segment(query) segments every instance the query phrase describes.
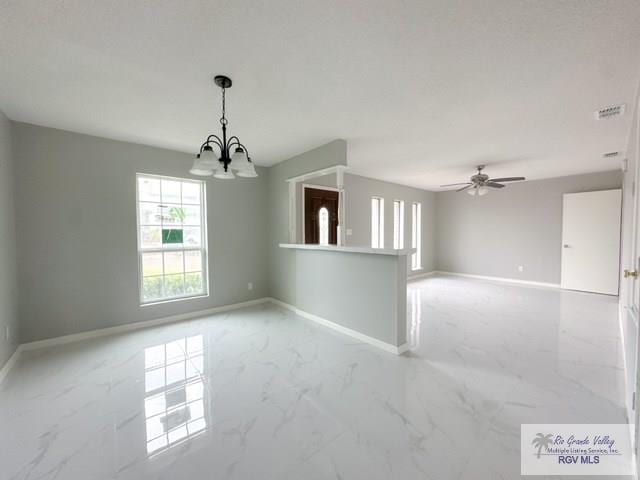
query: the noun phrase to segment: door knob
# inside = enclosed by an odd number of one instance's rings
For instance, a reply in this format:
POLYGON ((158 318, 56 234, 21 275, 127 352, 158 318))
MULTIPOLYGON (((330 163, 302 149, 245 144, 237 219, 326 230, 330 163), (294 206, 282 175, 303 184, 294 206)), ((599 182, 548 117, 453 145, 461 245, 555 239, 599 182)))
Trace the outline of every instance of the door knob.
POLYGON ((626 269, 624 271, 624 278, 630 278, 628 277, 634 278, 634 279, 638 277, 638 271, 634 270, 631 271, 626 269))
POLYGON ((564 244, 563 247, 564 248, 569 248, 570 246, 568 244, 564 244))

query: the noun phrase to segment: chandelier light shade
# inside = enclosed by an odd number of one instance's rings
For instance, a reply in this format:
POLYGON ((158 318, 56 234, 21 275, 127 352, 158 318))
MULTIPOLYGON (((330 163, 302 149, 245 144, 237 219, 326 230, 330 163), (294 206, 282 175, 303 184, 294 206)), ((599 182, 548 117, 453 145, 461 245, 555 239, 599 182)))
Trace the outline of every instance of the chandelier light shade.
POLYGON ((239 171, 237 174, 240 177, 249 178, 253 178, 258 177, 258 175, 253 164, 254 163, 249 162, 249 166, 247 169, 239 171))
POLYGON ((199 154, 195 160, 194 160, 192 168, 188 171, 193 175, 202 176, 212 175, 213 171, 204 167, 201 159, 199 154))
POLYGON ((213 175, 214 178, 221 179, 233 179, 236 177, 235 176, 231 170, 227 171, 225 171, 222 169, 218 169, 213 175))
POLYGON ((212 175, 214 170, 218 167, 218 160, 210 146, 205 146, 202 150, 197 156, 190 171, 190 173, 194 175, 205 176, 212 175))
POLYGON ((222 137, 214 134, 209 135, 206 140, 201 146, 192 167, 189 171, 192 175, 203 176, 212 176, 218 179, 236 179, 235 171, 238 177, 253 178, 258 176, 254 165, 249 156, 247 148, 242 144, 237 136, 227 137, 226 98, 226 89, 232 87, 232 82, 230 78, 223 75, 219 75, 214 78, 215 83, 222 89, 222 114, 220 121, 222 128, 222 137))
POLYGON ((238 172, 243 171, 248 169, 251 165, 245 152, 242 147, 238 146, 235 151, 231 156, 231 161, 232 161, 231 165, 232 169, 238 171, 238 172))

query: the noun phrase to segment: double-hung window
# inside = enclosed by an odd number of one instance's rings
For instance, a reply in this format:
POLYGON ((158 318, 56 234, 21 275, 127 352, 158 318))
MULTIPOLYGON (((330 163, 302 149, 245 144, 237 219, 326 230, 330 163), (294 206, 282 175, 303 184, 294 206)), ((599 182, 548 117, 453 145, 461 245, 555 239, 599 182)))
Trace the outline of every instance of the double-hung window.
POLYGON ((418 270, 422 268, 422 261, 421 256, 422 242, 421 238, 422 234, 421 219, 421 203, 415 202, 412 205, 412 246, 416 251, 411 256, 411 270, 418 270))
POLYGON ((372 197, 371 202, 371 242, 372 248, 384 248, 384 199, 380 197, 372 197))
POLYGON ((404 201, 400 200, 394 200, 393 206, 394 222, 394 238, 393 236, 394 249, 404 249, 404 201))
POLYGON ((205 210, 205 184, 201 181, 142 174, 137 174, 137 217, 140 302, 144 304, 201 296, 208 294, 207 277, 206 221, 205 210))

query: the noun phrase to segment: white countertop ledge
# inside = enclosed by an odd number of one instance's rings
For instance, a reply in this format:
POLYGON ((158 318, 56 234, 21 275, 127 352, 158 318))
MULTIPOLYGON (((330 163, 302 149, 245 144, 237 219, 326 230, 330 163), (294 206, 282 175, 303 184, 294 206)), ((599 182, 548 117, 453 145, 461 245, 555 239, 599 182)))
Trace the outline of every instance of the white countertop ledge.
POLYGON ((345 253, 361 253, 366 254, 389 255, 395 256, 408 255, 414 252, 416 249, 408 248, 399 250, 391 249, 379 249, 363 246, 338 246, 330 245, 308 244, 294 244, 282 243, 278 246, 282 248, 304 250, 314 250, 334 252, 345 253))

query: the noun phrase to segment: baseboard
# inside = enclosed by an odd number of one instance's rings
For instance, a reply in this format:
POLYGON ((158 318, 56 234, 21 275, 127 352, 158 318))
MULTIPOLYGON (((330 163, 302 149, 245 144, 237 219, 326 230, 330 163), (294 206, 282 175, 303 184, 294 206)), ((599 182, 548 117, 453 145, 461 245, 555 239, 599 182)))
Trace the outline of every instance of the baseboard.
POLYGON ((0 385, 1 385, 11 370, 15 365, 20 355, 23 350, 23 345, 18 345, 16 349, 11 356, 0 370, 0 385))
POLYGON ((435 271, 431 271, 408 276, 407 279, 409 281, 417 280, 418 279, 427 277, 432 276, 438 273, 438 272, 434 270, 435 271))
POLYGON ((128 324, 89 331, 21 344, 0 371, 0 385, 17 361, 22 352, 43 348, 61 345, 74 342, 106 336, 114 335, 163 325, 206 316, 256 305, 268 302, 271 299, 263 297, 258 299, 196 311, 128 324))
POLYGON ((276 305, 291 311, 297 315, 315 322, 319 324, 332 329, 338 332, 391 353, 399 355, 409 350, 408 343, 397 346, 387 343, 359 332, 335 323, 326 319, 304 311, 292 305, 277 299, 270 297, 269 300, 276 305))
POLYGON ((560 284, 543 282, 532 281, 502 277, 488 276, 468 274, 452 272, 442 271, 434 271, 435 274, 447 275, 464 277, 499 282, 516 284, 533 286, 549 288, 560 288, 560 284))
POLYGON ((256 305, 267 302, 271 302, 294 312, 300 316, 377 347, 394 354, 399 355, 408 350, 408 344, 404 344, 398 347, 334 323, 323 318, 305 312, 291 305, 271 297, 263 297, 258 299, 175 315, 123 325, 94 330, 42 340, 25 343, 18 346, 10 358, 0 370, 0 385, 15 365, 19 357, 23 352, 37 349, 51 347, 106 336, 114 335, 163 325, 206 316, 256 305))
POLYGON ((164 317, 157 319, 149 320, 95 330, 26 343, 22 345, 24 350, 30 350, 53 346, 85 340, 93 338, 118 334, 177 322, 201 317, 255 305, 267 302, 268 298, 264 297, 258 299, 196 311, 164 317))

